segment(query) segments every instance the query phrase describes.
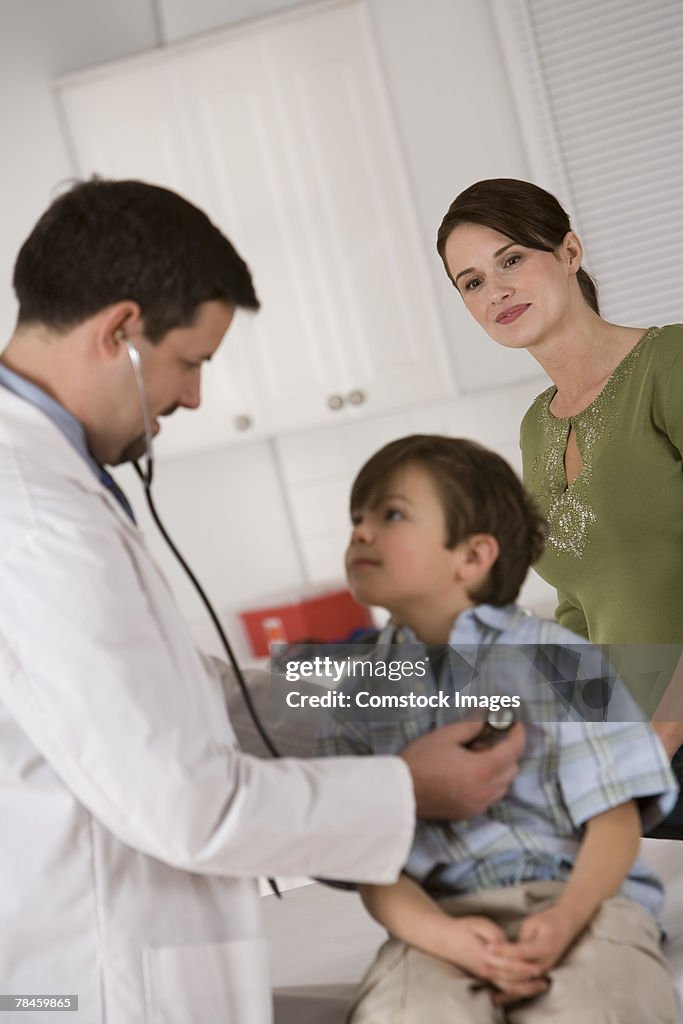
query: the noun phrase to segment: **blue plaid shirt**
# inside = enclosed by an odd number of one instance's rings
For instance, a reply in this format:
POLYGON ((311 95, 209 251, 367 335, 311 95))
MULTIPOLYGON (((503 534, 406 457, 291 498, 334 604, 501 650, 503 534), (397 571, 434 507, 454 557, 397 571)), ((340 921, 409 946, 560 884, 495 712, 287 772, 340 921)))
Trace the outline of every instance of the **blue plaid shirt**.
MULTIPOLYGON (((603 651, 552 622, 533 617, 512 604, 502 608, 481 604, 460 614, 449 638, 448 686, 458 692, 517 695, 522 703, 515 715, 525 723, 526 744, 519 771, 506 796, 482 815, 467 821, 447 823, 419 820, 406 872, 436 897, 539 879, 568 879, 587 820, 630 799, 638 799, 645 829, 664 817, 675 803, 677 787, 663 748, 621 682, 612 676, 603 651), (610 694, 608 705, 594 699, 610 694)), ((419 709, 359 713, 352 694, 369 688, 366 677, 341 683, 355 710, 333 709, 322 726, 317 750, 321 755, 395 754, 416 736, 467 714, 463 710, 419 709)), ((657 915, 663 901, 662 885, 647 866, 636 860, 620 892, 657 915)), ((425 656, 425 649, 409 630, 389 624, 379 637, 376 657, 387 659, 394 644, 425 656)), ((444 684, 444 672, 429 672, 423 679, 409 678, 392 684, 392 693, 437 694, 444 684)))

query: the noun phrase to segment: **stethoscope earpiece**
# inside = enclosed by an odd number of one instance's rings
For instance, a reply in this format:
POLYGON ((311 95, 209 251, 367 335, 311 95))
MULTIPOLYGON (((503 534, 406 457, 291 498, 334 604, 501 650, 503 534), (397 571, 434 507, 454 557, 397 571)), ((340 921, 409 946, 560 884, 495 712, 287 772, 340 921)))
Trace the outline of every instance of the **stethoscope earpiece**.
POLYGON ((118 328, 113 337, 118 341, 122 341, 126 346, 131 365, 133 370, 143 414, 146 450, 145 455, 146 465, 143 479, 147 488, 151 485, 153 472, 152 427, 151 416, 142 371, 140 355, 136 345, 127 337, 123 328, 118 328))

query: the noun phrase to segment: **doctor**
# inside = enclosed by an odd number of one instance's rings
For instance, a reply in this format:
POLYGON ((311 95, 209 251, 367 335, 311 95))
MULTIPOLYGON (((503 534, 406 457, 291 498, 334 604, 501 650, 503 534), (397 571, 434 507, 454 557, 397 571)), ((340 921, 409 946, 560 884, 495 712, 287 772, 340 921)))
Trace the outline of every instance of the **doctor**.
MULTIPOLYGON (((265 761, 240 753, 227 718, 220 681, 196 648, 133 520, 129 506, 104 467, 139 457, 144 449, 143 417, 127 342, 138 348, 155 434, 174 408, 199 406, 201 366, 216 351, 237 307, 258 308, 248 268, 206 215, 170 191, 139 183, 93 181, 78 185, 52 203, 20 251, 13 280, 19 304, 18 327, 0 359, 0 853, 1 902, 0 971, 2 993, 79 996, 80 1020, 95 1024, 265 1024, 271 1019, 267 961, 254 876, 311 874, 389 884, 398 876, 412 842, 415 808, 423 816, 454 818, 477 814, 507 790, 523 743, 520 727, 496 750, 478 755, 462 748, 479 726, 453 725, 406 747, 401 757, 265 761)), ((37 1009, 2 1017, 23 1024, 46 1019, 37 1009)))

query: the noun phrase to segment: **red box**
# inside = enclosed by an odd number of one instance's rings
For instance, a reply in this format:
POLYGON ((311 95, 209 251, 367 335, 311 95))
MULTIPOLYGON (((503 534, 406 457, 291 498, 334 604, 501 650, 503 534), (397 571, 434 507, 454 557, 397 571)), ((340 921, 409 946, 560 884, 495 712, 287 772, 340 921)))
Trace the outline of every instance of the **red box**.
POLYGON ((369 610, 356 602, 348 590, 339 588, 332 590, 298 593, 288 601, 273 602, 263 607, 241 611, 240 617, 246 629, 253 654, 260 657, 269 655, 271 643, 289 643, 303 640, 340 641, 355 629, 372 627, 373 623, 369 610))

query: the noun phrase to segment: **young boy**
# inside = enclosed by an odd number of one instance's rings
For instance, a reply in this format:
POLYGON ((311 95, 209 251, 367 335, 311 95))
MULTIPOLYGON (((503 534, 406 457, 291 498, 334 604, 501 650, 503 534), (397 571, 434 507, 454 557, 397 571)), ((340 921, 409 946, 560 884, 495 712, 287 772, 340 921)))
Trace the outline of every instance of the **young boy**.
MULTIPOLYGON (((420 820, 406 871, 394 886, 360 886, 366 908, 393 936, 380 950, 361 987, 349 1019, 354 1024, 458 1024, 462 1022, 612 1022, 616 1024, 675 1024, 677 1011, 655 917, 663 902, 661 885, 645 866, 635 861, 642 828, 663 816, 675 801, 675 781, 655 733, 622 703, 621 721, 588 721, 547 709, 570 706, 557 698, 575 678, 587 679, 583 655, 594 668, 596 650, 557 625, 526 614, 513 603, 528 569, 543 549, 543 522, 514 473, 502 458, 470 441, 418 434, 391 443, 374 455, 359 472, 351 493, 352 536, 345 559, 349 585, 357 601, 386 608, 392 617, 378 641, 379 647, 419 642, 433 659, 436 645, 447 645, 478 680, 486 675, 487 656, 504 692, 517 695, 526 732, 525 753, 507 796, 481 817, 448 825, 420 820)), ((324 727, 319 749, 328 754, 397 752, 413 736, 440 724, 432 708, 363 718, 354 705, 353 692, 370 689, 366 676, 361 683, 347 682, 348 709, 336 708, 324 727)), ((407 679, 404 688, 438 694, 441 680, 432 672, 425 680, 407 679)), ((618 690, 603 670, 599 682, 618 690)))

